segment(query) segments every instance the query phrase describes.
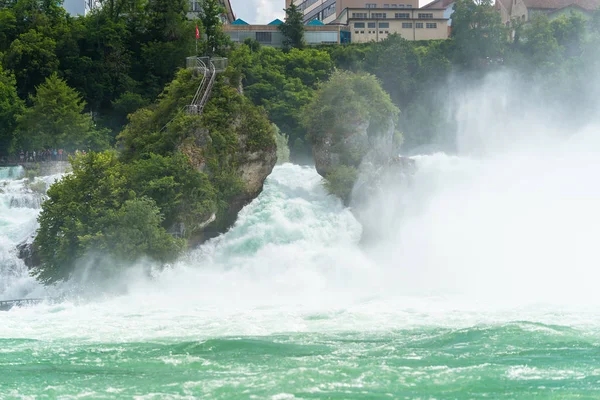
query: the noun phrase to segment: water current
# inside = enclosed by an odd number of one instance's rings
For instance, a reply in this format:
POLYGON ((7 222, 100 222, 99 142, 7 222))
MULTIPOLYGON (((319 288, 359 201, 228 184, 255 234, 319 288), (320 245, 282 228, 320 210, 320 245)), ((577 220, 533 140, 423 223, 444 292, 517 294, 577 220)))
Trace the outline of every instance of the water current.
MULTIPOLYGON (((600 315, 596 293, 599 257, 596 242, 600 232, 600 189, 592 180, 600 170, 596 148, 575 139, 537 155, 513 153, 483 158, 436 155, 415 157, 418 168, 414 177, 376 195, 366 214, 383 235, 377 244, 360 245, 361 225, 342 203, 327 195, 314 169, 290 164, 275 167, 262 194, 242 211, 235 226, 228 233, 199 247, 171 268, 150 277, 139 267, 118 278, 119 292, 84 301, 75 299, 0 312, 0 399, 79 398, 195 399, 396 398, 414 399, 533 398, 597 398, 600 391, 600 315)), ((40 196, 30 192, 18 169, 0 169, 0 298, 45 295, 15 256, 14 246, 35 231, 40 196)))

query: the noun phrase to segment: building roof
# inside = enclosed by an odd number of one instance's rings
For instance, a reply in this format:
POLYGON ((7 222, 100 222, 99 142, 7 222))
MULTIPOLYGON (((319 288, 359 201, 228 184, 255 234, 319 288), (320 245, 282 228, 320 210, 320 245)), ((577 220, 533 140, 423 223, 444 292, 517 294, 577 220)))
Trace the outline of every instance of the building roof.
POLYGON ((315 19, 306 24, 308 26, 319 26, 326 25, 320 21, 315 19))
POLYGON ((447 7, 455 2, 455 0, 434 0, 420 8, 441 8, 446 9, 447 7))
POLYGON ((225 8, 228 21, 231 23, 236 19, 233 10, 230 0, 221 0, 225 8))
POLYGON ((282 22, 280 19, 276 19, 272 21, 267 25, 279 25, 283 24, 283 20, 282 22))
POLYGON ((250 25, 247 22, 239 18, 237 19, 230 24, 234 25, 250 25))
MULTIPOLYGON (((591 11, 597 9, 600 5, 600 0, 522 0, 528 9, 542 9, 555 10, 564 8, 573 5, 575 5, 585 10, 591 11)), ((510 12, 512 8, 513 0, 496 0, 498 7, 498 3, 502 5, 506 10, 510 12)))

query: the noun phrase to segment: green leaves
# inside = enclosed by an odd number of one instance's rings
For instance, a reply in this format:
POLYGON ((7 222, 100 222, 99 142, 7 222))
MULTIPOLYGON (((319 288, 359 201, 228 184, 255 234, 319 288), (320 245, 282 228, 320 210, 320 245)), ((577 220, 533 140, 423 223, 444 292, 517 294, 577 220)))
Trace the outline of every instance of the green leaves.
POLYGON ((16 81, 15 76, 7 72, 4 72, 0 63, 0 149, 6 149, 3 151, 8 151, 13 141, 13 133, 17 124, 17 120, 24 110, 24 102, 18 97, 16 87, 16 81))
POLYGON ((55 148, 62 148, 71 151, 79 148, 83 149, 102 150, 108 147, 108 135, 106 131, 96 129, 90 116, 83 112, 85 104, 78 93, 67 85, 65 81, 54 74, 42 85, 38 86, 36 95, 31 98, 32 107, 26 109, 22 116, 18 116, 18 126, 16 140, 16 145, 21 148, 30 149, 55 148))
POLYGON ((509 35, 507 29, 502 23, 500 13, 495 9, 492 0, 485 0, 476 2, 472 0, 457 0, 454 6, 454 12, 452 16, 452 36, 456 45, 456 50, 454 56, 455 62, 466 67, 476 66, 502 56, 506 50, 509 35))
POLYGON ((329 80, 321 85, 314 98, 302 111, 302 122, 310 137, 313 142, 318 142, 331 133, 338 137, 342 137, 352 132, 359 125, 368 125, 369 134, 375 134, 386 131, 392 127, 399 113, 398 109, 392 102, 389 95, 381 87, 380 83, 373 75, 362 73, 354 73, 343 71, 336 71, 329 80))
MULTIPOLYGON (((185 247, 185 240, 175 238, 166 232, 178 223, 186 222, 186 235, 192 235, 199 225, 217 211, 216 194, 207 176, 194 170, 185 156, 162 157, 157 155, 128 164, 120 163, 115 152, 89 153, 72 161, 73 172, 51 187, 39 218, 40 227, 35 243, 40 252, 42 265, 33 272, 43 283, 50 283, 69 278, 75 269, 78 261, 90 254, 110 256, 124 266, 143 257, 149 257, 161 262, 172 262, 185 247)), ((91 263, 98 268, 104 268, 101 256, 91 263)))
MULTIPOLYGON (((253 50, 247 45, 242 45, 231 54, 230 59, 231 71, 236 75, 241 75, 246 95, 254 104, 264 107, 270 119, 289 136, 291 142, 302 142, 305 137, 305 132, 300 123, 300 110, 310 102, 319 83, 327 79, 333 70, 333 63, 328 53, 322 50, 310 49, 292 49, 286 53, 278 49, 266 47, 253 50)), ((300 146, 295 148, 304 151, 308 151, 300 146)))
POLYGON ((305 46, 304 35, 303 13, 300 10, 297 5, 291 3, 287 9, 285 9, 286 15, 285 22, 278 26, 278 28, 284 36, 283 43, 284 50, 288 51, 293 48, 300 49, 305 46))
POLYGON ((52 39, 35 30, 31 30, 18 36, 11 44, 4 57, 3 65, 15 72, 17 80, 19 93, 22 98, 33 92, 34 88, 44 82, 44 80, 57 70, 59 63, 56 53, 56 42, 52 39))

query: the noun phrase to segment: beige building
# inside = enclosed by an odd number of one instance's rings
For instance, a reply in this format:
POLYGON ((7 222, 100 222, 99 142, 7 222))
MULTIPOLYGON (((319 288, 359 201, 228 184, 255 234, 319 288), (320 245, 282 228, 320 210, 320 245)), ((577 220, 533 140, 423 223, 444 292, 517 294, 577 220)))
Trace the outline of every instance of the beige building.
POLYGON ((447 39, 449 34, 448 25, 448 18, 444 17, 445 9, 435 9, 431 8, 423 9, 415 8, 393 9, 349 8, 343 10, 335 23, 347 25, 351 33, 351 43, 360 43, 385 40, 391 34, 396 33, 408 40, 422 40, 447 39))
POLYGON ((569 16, 572 12, 577 13, 587 19, 600 5, 600 0, 496 0, 495 5, 496 9, 500 12, 503 23, 508 24, 511 20, 518 19, 525 22, 530 20, 536 14, 542 13, 547 15, 551 19, 557 18, 563 15, 569 16))
POLYGON ((286 0, 286 9, 292 2, 296 4, 304 14, 304 23, 314 20, 318 20, 326 24, 331 23, 338 19, 344 10, 348 8, 388 9, 409 8, 413 8, 418 7, 418 0, 286 0))
MULTIPOLYGON (((223 30, 230 38, 235 43, 242 43, 249 38, 258 41, 261 45, 279 48, 283 46, 283 36, 278 27, 280 21, 276 20, 267 25, 250 25, 241 20, 238 20, 231 24, 224 25, 223 30)), ((332 25, 320 25, 316 26, 305 26, 304 38, 307 45, 311 46, 328 44, 329 45, 348 43, 350 39, 350 35, 347 27, 332 25)))

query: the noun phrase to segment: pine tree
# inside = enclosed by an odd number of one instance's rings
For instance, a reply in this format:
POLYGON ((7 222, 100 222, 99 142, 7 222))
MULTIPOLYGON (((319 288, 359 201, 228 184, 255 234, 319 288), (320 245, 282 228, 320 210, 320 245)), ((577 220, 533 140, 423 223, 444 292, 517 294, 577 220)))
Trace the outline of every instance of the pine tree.
POLYGON ((292 48, 302 48, 305 46, 304 35, 303 14, 296 5, 292 3, 288 8, 284 10, 286 13, 286 17, 285 22, 278 27, 284 36, 283 43, 284 50, 289 50, 292 48))

